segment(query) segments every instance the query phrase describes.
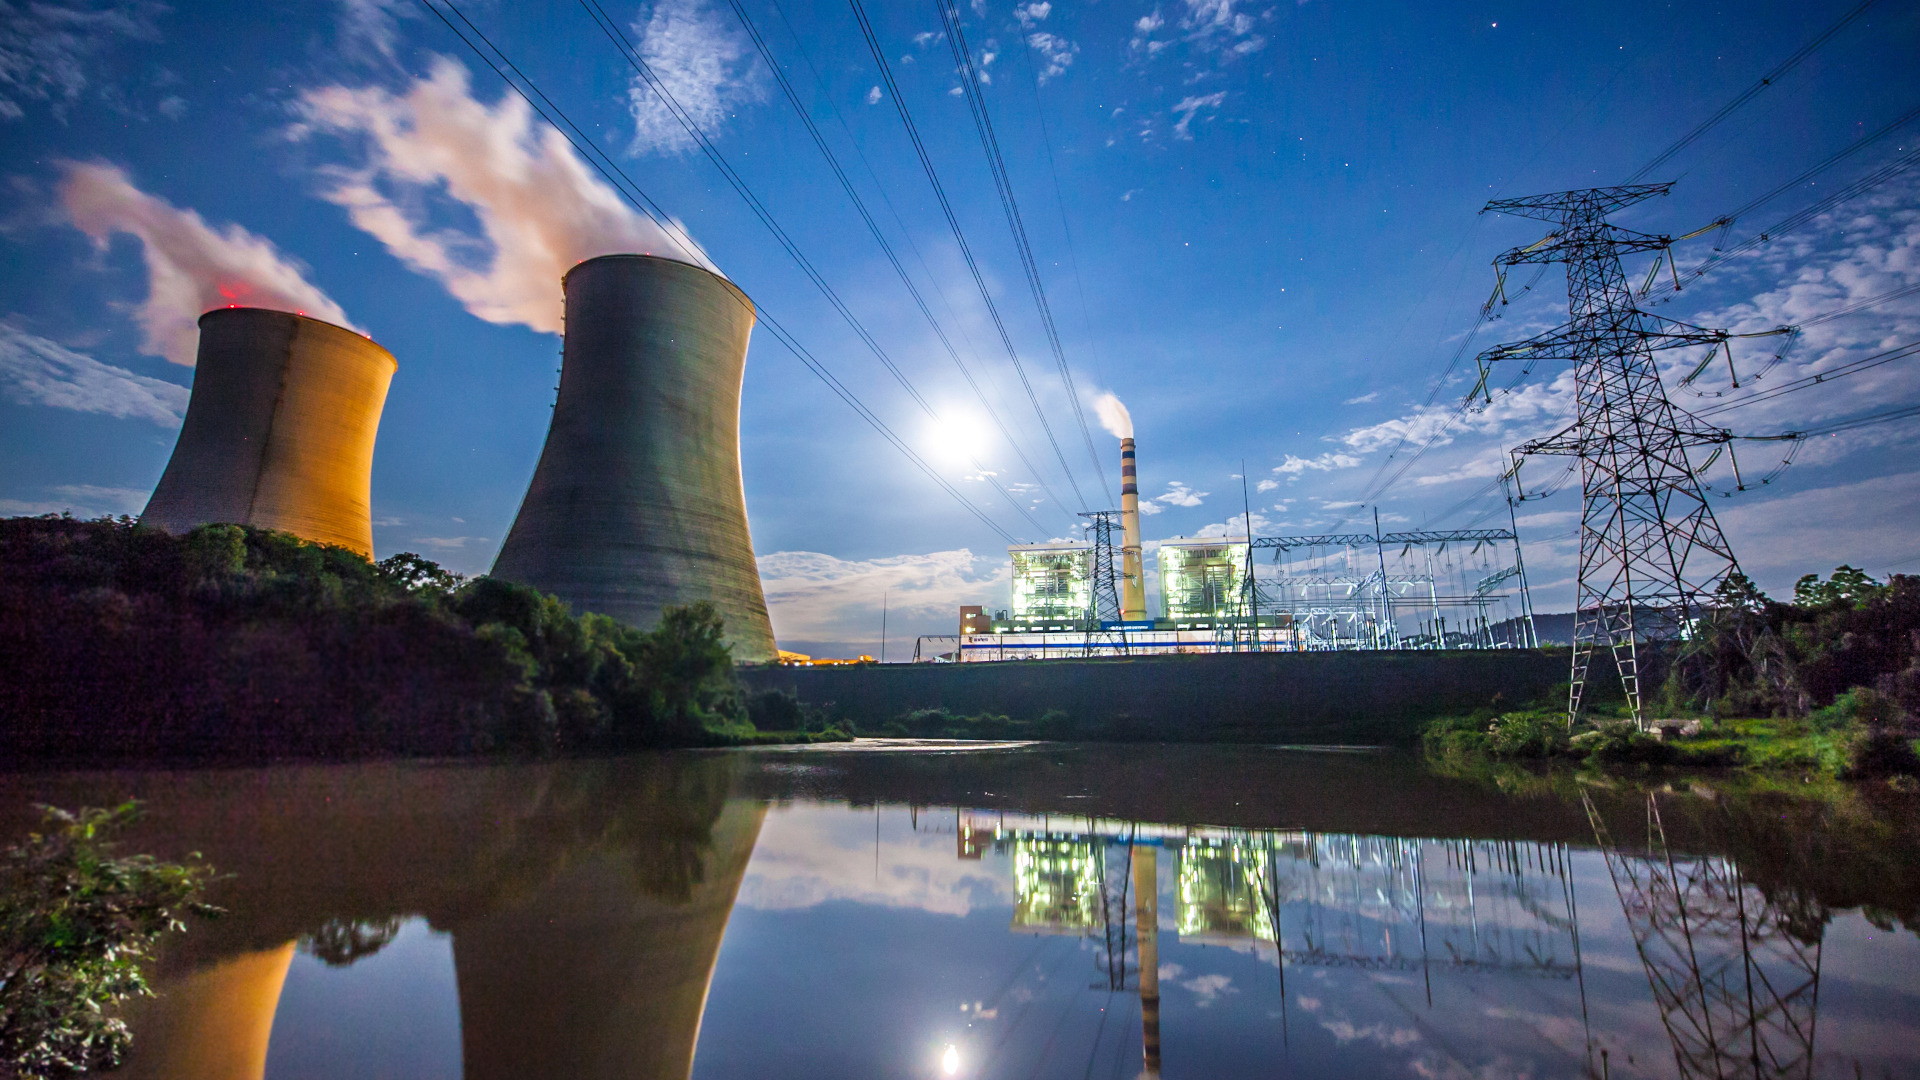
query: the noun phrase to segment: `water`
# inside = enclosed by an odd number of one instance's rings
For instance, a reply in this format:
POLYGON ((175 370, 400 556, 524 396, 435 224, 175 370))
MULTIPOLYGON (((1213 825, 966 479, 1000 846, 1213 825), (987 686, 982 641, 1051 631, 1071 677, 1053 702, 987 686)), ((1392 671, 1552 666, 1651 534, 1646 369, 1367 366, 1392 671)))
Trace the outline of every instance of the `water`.
POLYGON ((0 777, 10 834, 26 801, 97 805, 137 795, 150 811, 126 847, 174 857, 196 849, 227 875, 212 898, 231 912, 176 939, 157 968, 161 998, 133 1010, 134 1077, 259 1078, 1004 1077, 1433 1077, 1920 1076, 1920 935, 1920 863, 1920 799, 1878 787, 1805 797, 1756 785, 1586 785, 1514 772, 1449 778, 1406 756, 1254 748, 1005 746, 964 750, 920 743, 910 747, 688 754, 526 765, 398 765, 0 777))

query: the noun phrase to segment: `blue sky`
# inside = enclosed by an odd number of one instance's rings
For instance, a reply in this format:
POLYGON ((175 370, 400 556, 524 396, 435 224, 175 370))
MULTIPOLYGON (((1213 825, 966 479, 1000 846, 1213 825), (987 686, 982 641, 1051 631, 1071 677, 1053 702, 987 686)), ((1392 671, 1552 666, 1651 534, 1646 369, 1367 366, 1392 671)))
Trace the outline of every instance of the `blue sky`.
MULTIPOLYGON (((1472 384, 1465 365, 1434 391, 1492 286, 1491 257, 1544 231, 1535 223, 1475 213, 1490 198, 1620 182, 1835 21, 1853 4, 1363 5, 1185 0, 975 4, 959 13, 1075 388, 1055 365, 932 4, 868 4, 872 25, 1039 402, 1030 404, 847 6, 833 1, 740 2, 1020 450, 1011 449, 886 261, 725 0, 603 5, 734 169, 941 419, 917 406, 671 119, 581 5, 472 3, 461 10, 743 288, 1000 529, 1028 540, 1069 535, 1077 509, 1117 500, 1117 452, 1092 408, 1103 391, 1125 402, 1137 425, 1148 538, 1199 534, 1239 518, 1243 460, 1260 533, 1317 531, 1369 517, 1436 527, 1506 516, 1484 490, 1508 447, 1565 423, 1569 373, 1543 368, 1488 409, 1457 422, 1386 491, 1373 491, 1402 433, 1423 444, 1472 384), (1102 458, 1097 475, 1073 408, 1076 397, 1102 458)), ((252 301, 332 313, 391 348, 399 363, 375 455, 376 551, 417 550, 467 573, 485 572, 516 510, 545 433, 557 356, 558 274, 577 258, 664 241, 420 4, 362 0, 284 6, 47 1, 6 7, 0 52, 0 512, 137 513, 166 463, 191 376, 191 324, 225 281, 245 280, 252 301)), ((894 654, 916 633, 951 632, 954 604, 1005 604, 1004 541, 870 429, 761 328, 751 346, 743 410, 743 457, 752 530, 783 646, 875 652, 884 593, 894 654)), ((1648 179, 1678 180, 1673 194, 1619 215, 1636 229, 1683 234, 1771 190, 1920 105, 1920 10, 1883 0, 1648 179)), ((1910 421, 1817 439, 1769 486, 1715 503, 1738 556, 1769 590, 1839 563, 1912 570, 1919 486, 1910 421)), ((1660 314, 1743 331, 1802 321, 1920 283, 1920 181, 1910 172, 1847 201, 1668 298, 1660 314)), ((1717 404, 1916 340, 1920 301, 1909 295, 1810 327, 1784 362, 1727 399, 1673 392, 1683 407, 1717 404)), ((1799 429, 1914 402, 1920 390, 1907 359, 1726 415, 1742 433, 1799 429)), ((1916 148, 1916 121, 1684 249, 1683 269, 1916 148)), ((1574 489, 1520 508, 1540 609, 1572 606, 1574 489)), ((1470 342, 1467 354, 1564 319, 1563 276, 1551 272, 1470 342)), ((1749 443, 1742 470, 1765 474, 1775 445, 1749 443)), ((1756 371, 1773 342, 1756 340, 1736 360, 1756 371)), ((1536 489, 1560 470, 1544 462, 1523 474, 1536 489)), ((1671 384, 1694 361, 1670 355, 1671 384)), ((1719 368, 1695 389, 1726 390, 1719 368)))

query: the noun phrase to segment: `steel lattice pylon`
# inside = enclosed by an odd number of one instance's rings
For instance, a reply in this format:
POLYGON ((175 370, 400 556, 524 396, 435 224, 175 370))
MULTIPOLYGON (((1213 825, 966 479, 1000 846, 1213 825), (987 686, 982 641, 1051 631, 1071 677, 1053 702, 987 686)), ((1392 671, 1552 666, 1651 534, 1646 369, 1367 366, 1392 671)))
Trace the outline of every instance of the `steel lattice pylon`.
POLYGON ((1671 183, 1582 190, 1491 202, 1482 210, 1552 221, 1557 230, 1538 243, 1504 253, 1494 261, 1502 276, 1494 297, 1503 299, 1504 269, 1521 264, 1567 263, 1570 321, 1547 334, 1481 353, 1482 389, 1492 361, 1562 359, 1575 364, 1576 421, 1564 431, 1517 448, 1515 454, 1558 454, 1578 457, 1582 474, 1583 500, 1569 723, 1579 716, 1592 649, 1603 642, 1613 654, 1635 721, 1643 725, 1640 641, 1680 637, 1736 563, 1685 453, 1688 446, 1728 442, 1729 432, 1705 425, 1669 402, 1653 359, 1654 350, 1725 342, 1730 335, 1651 315, 1638 309, 1620 262, 1621 254, 1669 249, 1673 238, 1632 232, 1608 223, 1607 213, 1668 191, 1671 183))
POLYGON ((1090 567, 1091 582, 1089 607, 1085 615, 1086 655, 1094 655, 1096 642, 1117 636, 1122 654, 1126 653, 1124 632, 1107 630, 1105 626, 1120 622, 1122 609, 1119 593, 1116 557, 1115 533, 1120 531, 1120 510, 1083 511, 1079 516, 1089 518, 1088 530, 1091 544, 1090 567))

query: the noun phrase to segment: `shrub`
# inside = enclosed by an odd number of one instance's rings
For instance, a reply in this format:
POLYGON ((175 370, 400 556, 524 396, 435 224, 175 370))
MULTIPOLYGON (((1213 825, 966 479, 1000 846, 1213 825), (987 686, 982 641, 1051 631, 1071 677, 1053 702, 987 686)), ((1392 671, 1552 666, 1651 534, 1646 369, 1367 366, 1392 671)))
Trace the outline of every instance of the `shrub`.
POLYGON ((1630 723, 1609 723, 1574 738, 1571 742, 1576 749, 1584 750, 1587 764, 1598 767, 1632 765, 1647 767, 1670 764, 1676 756, 1675 748, 1642 731, 1630 723))
POLYGON ((1517 713, 1497 718, 1488 726, 1488 742, 1491 752, 1498 756, 1514 758, 1546 758, 1562 753, 1569 747, 1565 719, 1526 713, 1517 713))
POLYGON ((1899 775, 1920 776, 1920 756, 1903 732, 1882 724, 1863 724, 1845 733, 1836 741, 1841 761, 1838 775, 1843 779, 1873 779, 1899 775))
POLYGON ((137 803, 110 809, 84 808, 76 814, 42 806, 44 830, 0 851, 0 1075, 45 1079, 114 1068, 122 1062, 132 1038, 124 1023, 110 1014, 114 1007, 134 996, 152 996, 141 967, 160 938, 184 928, 182 916, 219 913, 197 899, 213 872, 204 865, 173 865, 144 855, 113 857, 111 836, 138 815, 137 803))

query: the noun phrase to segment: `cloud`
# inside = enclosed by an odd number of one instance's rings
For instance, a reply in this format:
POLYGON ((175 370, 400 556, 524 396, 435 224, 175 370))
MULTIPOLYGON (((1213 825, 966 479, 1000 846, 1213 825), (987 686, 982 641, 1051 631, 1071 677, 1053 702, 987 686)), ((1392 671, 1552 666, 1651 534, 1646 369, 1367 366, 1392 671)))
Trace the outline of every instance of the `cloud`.
POLYGON ((1482 479, 1500 475, 1510 467, 1510 459, 1506 451, 1498 447, 1489 447, 1456 467, 1437 473, 1417 477, 1414 482, 1420 486, 1428 486, 1468 479, 1482 479))
POLYGON ((912 908, 943 915, 966 916, 976 904, 1011 905, 1011 883, 988 864, 955 860, 951 834, 915 833, 890 818, 885 835, 876 842, 874 815, 837 806, 803 804, 769 811, 764 821, 736 901, 746 909, 790 910, 838 900, 897 908, 912 908))
POLYGON ((1058 35, 1043 31, 1035 31, 1025 38, 1029 46, 1040 54, 1042 66, 1037 72, 1038 80, 1043 83, 1066 72, 1080 48, 1078 44, 1058 35))
POLYGON ((1163 508, 1150 500, 1140 501, 1138 505, 1139 514, 1151 516, 1163 512, 1163 508))
MULTIPOLYGON (((89 69, 105 53, 123 41, 152 41, 160 38, 155 20, 169 9, 163 4, 149 0, 115 3, 61 3, 56 0, 29 0, 20 4, 0 2, 0 119, 21 119, 25 114, 22 101, 51 101, 54 117, 64 120, 68 108, 79 101, 90 85, 89 69)), ((114 102, 118 96, 111 88, 102 87, 101 95, 114 102)))
POLYGON ((1187 39, 1203 49, 1225 48, 1234 55, 1245 55, 1264 47, 1265 37, 1254 33, 1255 17, 1235 9, 1240 0, 1184 0, 1188 12, 1179 25, 1187 34, 1187 39))
POLYGON ((1256 485, 1256 490, 1262 493, 1278 489, 1280 485, 1277 481, 1270 479, 1261 479, 1256 485))
POLYGON ((1380 394, 1376 391, 1344 400, 1342 404, 1351 405, 1374 402, 1380 394))
POLYGON ((1109 433, 1120 439, 1132 438, 1134 433, 1133 424, 1129 410, 1112 392, 1105 392, 1095 399, 1094 405, 1101 424, 1109 433))
POLYGON ((407 0, 339 0, 340 10, 337 17, 338 33, 341 50, 349 55, 369 59, 376 57, 391 61, 395 58, 395 46, 398 36, 397 19, 413 17, 417 12, 415 5, 407 0))
MULTIPOLYGON (((1328 452, 1311 459, 1303 458, 1287 453, 1282 465, 1274 467, 1272 471, 1276 474, 1299 475, 1308 470, 1327 471, 1356 467, 1362 462, 1358 456, 1334 452, 1328 452)), ((1263 485, 1261 490, 1270 490, 1263 485)))
POLYGON ((308 91, 301 100, 306 123, 290 133, 300 139, 316 128, 364 138, 365 166, 328 169, 327 199, 347 209, 351 220, 413 270, 437 280, 474 315, 489 322, 558 334, 562 329, 561 276, 577 262, 600 255, 622 253, 656 254, 719 270, 681 230, 672 235, 628 205, 578 158, 560 132, 536 121, 525 101, 508 92, 491 108, 471 96, 466 68, 454 61, 436 57, 428 78, 413 82, 403 96, 372 87, 355 90, 337 86, 308 91), (483 236, 428 225, 427 197, 443 195, 473 212, 483 236))
POLYGON ((1201 538, 1258 535, 1266 534, 1276 523, 1268 519, 1258 511, 1233 517, 1230 521, 1208 524, 1191 535, 1201 538))
POLYGON ((1195 492, 1181 481, 1172 481, 1168 483, 1169 491, 1154 497, 1155 501, 1174 506, 1192 507, 1201 505, 1203 498, 1210 494, 1209 492, 1195 492))
POLYGON ((1017 5, 1014 9, 1014 17, 1019 21, 1023 28, 1030 28, 1035 24, 1046 19, 1052 8, 1052 4, 1046 0, 1034 0, 1034 2, 1017 5))
POLYGON ((190 393, 188 388, 95 360, 0 320, 0 387, 13 402, 152 421, 166 428, 178 428, 183 420, 190 393))
POLYGON ((457 536, 459 537, 416 537, 410 542, 437 551, 463 551, 471 544, 476 546, 488 543, 490 539, 483 537, 457 536))
POLYGON ((103 249, 117 232, 139 237, 148 273, 149 294, 135 316, 143 331, 143 350, 184 366, 194 365, 198 341, 197 319, 208 310, 229 306, 251 306, 298 312, 356 330, 339 305, 304 277, 304 268, 264 239, 236 225, 214 230, 193 210, 183 210, 137 189, 121 169, 104 163, 63 162, 59 196, 70 221, 103 249))
POLYGON ((876 85, 871 88, 866 97, 867 104, 872 105, 878 104, 882 100, 883 96, 880 86, 876 85))
POLYGON ((1203 109, 1217 109, 1227 96, 1225 90, 1206 95, 1185 97, 1170 110, 1182 118, 1173 127, 1176 138, 1190 141, 1192 137, 1189 128, 1197 112, 1203 109))
POLYGON ((1907 472, 1861 481, 1806 490, 1764 500, 1740 500, 1715 506, 1717 517, 1743 569, 1774 595, 1788 595, 1794 580, 1810 571, 1826 574, 1842 563, 1863 568, 1877 578, 1884 577, 1886 568, 1897 565, 1905 572, 1913 572, 1911 560, 1920 555, 1920 539, 1913 527, 1913 508, 1920 503, 1920 472, 1907 472))
MULTIPOLYGON (((688 118, 709 136, 713 136, 735 106, 764 99, 764 90, 757 75, 756 59, 745 36, 699 0, 660 0, 643 21, 632 25, 640 41, 638 52, 660 86, 688 118)), ((630 83, 627 97, 636 132, 629 152, 683 153, 697 147, 694 137, 683 127, 659 92, 636 72, 630 83)))
POLYGON ((1232 986, 1230 976, 1218 974, 1199 976, 1189 980, 1182 981, 1178 985, 1194 993, 1197 997, 1196 1006, 1202 1008, 1209 1007, 1224 994, 1238 993, 1238 989, 1232 986))
POLYGON ((1357 1027, 1347 1020, 1321 1020, 1321 1026, 1333 1035, 1340 1045, 1359 1040, 1372 1041, 1384 1047, 1403 1047, 1421 1041, 1422 1037, 1415 1028, 1390 1028, 1386 1024, 1377 1022, 1363 1027, 1357 1027))
POLYGON ((978 556, 966 549, 850 561, 815 552, 778 552, 758 557, 760 575, 777 640, 859 645, 875 655, 880 632, 882 596, 886 596, 890 633, 909 646, 913 636, 923 633, 954 633, 959 605, 977 603, 993 606, 1005 592, 1009 569, 1003 558, 978 556))
MULTIPOLYGON (((1142 193, 1145 189, 1137 188, 1125 190, 1121 197, 1121 201, 1131 201, 1134 195, 1142 193)), ((1113 140, 1109 140, 1110 145, 1113 140)))
POLYGON ((77 517, 88 518, 120 514, 137 515, 144 507, 150 495, 149 490, 89 485, 60 485, 46 489, 57 497, 52 501, 37 501, 0 499, 0 515, 20 516, 70 513, 77 517))

